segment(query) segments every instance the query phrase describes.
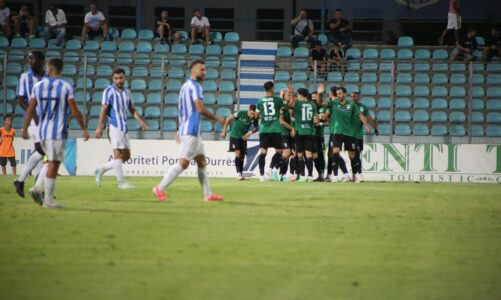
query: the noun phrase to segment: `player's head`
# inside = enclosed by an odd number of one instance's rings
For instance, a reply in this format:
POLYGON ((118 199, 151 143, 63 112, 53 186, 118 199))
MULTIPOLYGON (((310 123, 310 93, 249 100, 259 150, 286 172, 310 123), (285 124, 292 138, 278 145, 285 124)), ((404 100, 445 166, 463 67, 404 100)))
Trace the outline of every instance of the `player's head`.
POLYGON ((118 68, 114 70, 112 74, 112 80, 116 87, 121 90, 124 88, 125 80, 125 72, 123 69, 119 68, 118 68))
POLYGON ((42 69, 44 65, 45 61, 45 57, 43 53, 43 52, 36 50, 32 51, 28 54, 28 63, 30 67, 33 71, 37 71, 42 69))
POLYGON ((336 19, 340 19, 341 18, 343 13, 342 9, 338 8, 335 10, 335 17, 336 19))
POLYGON ((332 86, 329 91, 329 97, 330 99, 334 99, 336 97, 336 93, 337 87, 333 86, 332 86))
POLYGON ((63 69, 63 63, 62 59, 58 58, 50 58, 47 64, 47 71, 49 76, 52 77, 60 77, 63 69))
POLYGON ((358 103, 360 99, 360 95, 359 92, 352 92, 351 95, 352 101, 356 103, 358 103))
POLYGON ((206 72, 206 68, 204 62, 200 60, 195 60, 197 61, 192 62, 190 66, 190 69, 191 79, 195 79, 199 82, 202 82, 205 78, 206 72))
POLYGON ((282 90, 281 88, 280 95, 281 95, 283 100, 288 101, 290 101, 291 95, 290 96, 290 92, 287 88, 283 88, 282 90))
POLYGON ((8 114, 3 117, 4 125, 7 127, 11 127, 12 125, 12 115, 10 114, 8 114))
POLYGON ((318 95, 316 91, 315 91, 310 94, 311 98, 311 100, 316 101, 318 97, 318 95))
POLYGON ((298 98, 301 100, 307 100, 308 98, 309 93, 307 89, 303 88, 299 88, 297 91, 298 95, 298 98))
POLYGON ((264 83, 263 87, 266 93, 273 93, 274 85, 275 84, 271 81, 269 81, 264 83))
POLYGON ((248 111, 247 113, 250 118, 254 118, 256 113, 256 105, 253 104, 249 106, 248 111))
POLYGON ((343 87, 337 87, 336 91, 336 95, 339 101, 343 102, 344 100, 345 102, 346 93, 346 89, 343 87))
POLYGON ((471 27, 469 27, 467 33, 470 37, 472 37, 476 35, 477 34, 477 30, 475 28, 471 27))
POLYGON ((93 1, 90 5, 90 12, 91 10, 92 14, 96 14, 97 12, 97 7, 96 3, 93 3, 93 1))

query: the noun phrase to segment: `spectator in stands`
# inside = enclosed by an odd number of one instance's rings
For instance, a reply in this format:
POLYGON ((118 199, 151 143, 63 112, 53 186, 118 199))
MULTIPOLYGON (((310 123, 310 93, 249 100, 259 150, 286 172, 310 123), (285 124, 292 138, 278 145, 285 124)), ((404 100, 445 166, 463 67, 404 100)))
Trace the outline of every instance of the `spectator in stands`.
POLYGON ((0 30, 2 30, 9 39, 12 35, 12 28, 10 22, 11 13, 9 8, 6 5, 6 1, 4 0, 0 0, 0 30))
POLYGON ((163 10, 165 11, 162 11, 160 16, 157 20, 155 28, 156 30, 154 31, 156 36, 160 38, 161 43, 163 44, 166 42, 170 44, 174 42, 179 43, 181 39, 181 37, 179 33, 178 32, 174 32, 168 16, 168 11, 163 10))
POLYGON ((482 58, 485 63, 487 63, 489 59, 495 56, 496 56, 501 58, 501 39, 499 35, 499 31, 495 28, 493 27, 490 32, 490 36, 486 39, 484 48, 483 49, 483 53, 482 58))
POLYGON ((299 13, 298 16, 291 21, 291 26, 294 26, 294 33, 290 40, 293 48, 297 48, 300 41, 305 41, 309 43, 311 48, 315 47, 314 46, 315 39, 313 38, 314 28, 313 22, 308 18, 308 14, 306 10, 302 9, 299 13))
POLYGON ((320 73, 324 73, 326 72, 327 64, 327 54, 326 49, 322 46, 321 42, 317 40, 316 42, 315 40, 315 46, 310 52, 311 61, 310 65, 310 69, 313 70, 314 68, 314 62, 317 61, 317 66, 319 74, 320 73))
POLYGON ((327 59, 328 62, 327 65, 328 70, 331 71, 335 69, 339 69, 340 71, 344 73, 345 71, 344 59, 342 55, 341 54, 339 46, 335 45, 330 51, 329 55, 327 59))
POLYGON ((443 40, 447 34, 450 30, 454 30, 455 39, 456 45, 459 44, 459 30, 461 27, 460 4, 460 0, 449 0, 448 21, 446 29, 444 30, 439 38, 438 43, 439 41, 439 45, 443 45, 443 40))
POLYGON ((475 37, 477 32, 475 28, 469 28, 467 33, 464 38, 461 39, 456 47, 452 52, 452 61, 455 61, 459 59, 464 59, 464 63, 468 63, 474 59, 473 52, 478 48, 478 44, 475 37))
POLYGON ((330 20, 329 23, 330 32, 327 36, 330 42, 343 48, 349 48, 352 43, 352 34, 351 27, 349 21, 342 17, 342 10, 339 8, 335 10, 335 18, 330 20))
POLYGON ((47 43, 52 36, 56 36, 56 45, 61 46, 66 34, 66 28, 67 20, 64 11, 58 8, 56 4, 52 4, 49 10, 46 11, 45 20, 45 42, 47 43))
POLYGON ((194 12, 194 16, 191 21, 191 40, 192 44, 196 42, 199 39, 205 39, 207 45, 211 44, 210 37, 210 25, 209 21, 206 17, 202 15, 202 12, 198 9, 196 9, 192 12, 194 12))
POLYGON ((35 18, 29 14, 28 5, 22 5, 18 14, 12 17, 12 20, 14 24, 15 34, 16 32, 16 37, 21 37, 26 38, 27 35, 29 39, 35 38, 34 37, 35 18))
POLYGON ((89 38, 93 39, 98 36, 102 35, 103 40, 108 40, 108 25, 105 16, 98 10, 96 4, 92 3, 90 6, 90 11, 85 15, 84 22, 84 26, 82 31, 82 35, 81 39, 83 44, 88 34, 89 38))

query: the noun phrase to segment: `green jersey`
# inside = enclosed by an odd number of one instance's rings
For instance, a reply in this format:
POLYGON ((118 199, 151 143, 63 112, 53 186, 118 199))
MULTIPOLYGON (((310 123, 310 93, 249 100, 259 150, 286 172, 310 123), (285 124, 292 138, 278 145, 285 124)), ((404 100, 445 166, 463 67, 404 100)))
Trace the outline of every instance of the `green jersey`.
MULTIPOLYGON (((315 135, 319 137, 322 137, 324 134, 324 126, 316 126, 316 130, 315 135)), ((317 106, 318 114, 324 114, 327 110, 327 108, 322 106, 317 106)))
POLYGON ((329 128, 330 134, 334 134, 343 135, 351 137, 355 137, 356 135, 353 121, 356 115, 358 117, 360 112, 358 107, 355 103, 351 101, 347 101, 342 105, 339 100, 335 100, 329 103, 328 111, 330 111, 329 128))
POLYGON ((257 105, 257 112, 259 112, 260 120, 261 120, 260 127, 260 133, 281 133, 282 129, 280 123, 280 111, 283 105, 283 101, 280 97, 270 96, 266 96, 258 100, 257 105))
MULTIPOLYGON (((281 110, 281 116, 283 116, 284 121, 290 125, 292 127, 294 127, 294 124, 291 123, 291 115, 289 109, 288 103, 284 101, 284 104, 281 110)), ((283 126, 281 126, 281 134, 284 136, 290 136, 290 130, 286 128, 283 126)))
MULTIPOLYGON (((363 139, 364 132, 363 131, 363 124, 358 115, 355 115, 353 120, 355 133, 355 138, 359 139, 363 139)), ((369 113, 368 109, 367 108, 364 104, 360 103, 356 104, 358 105, 360 113, 367 117, 369 113)))
POLYGON ((253 121, 248 115, 248 111, 246 110, 240 110, 234 114, 234 120, 230 133, 230 137, 233 138, 239 139, 243 137, 248 131, 253 121))
POLYGON ((314 122, 314 118, 317 114, 317 109, 315 104, 311 101, 307 101, 297 100, 295 103, 294 112, 295 124, 295 128, 299 136, 300 135, 314 135, 316 130, 314 122))

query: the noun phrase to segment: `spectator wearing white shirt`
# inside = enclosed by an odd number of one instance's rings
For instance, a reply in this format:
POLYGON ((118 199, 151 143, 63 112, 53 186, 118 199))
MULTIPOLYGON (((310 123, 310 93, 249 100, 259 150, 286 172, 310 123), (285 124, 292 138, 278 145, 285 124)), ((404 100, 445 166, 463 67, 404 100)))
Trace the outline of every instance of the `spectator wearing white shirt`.
POLYGON ((49 10, 46 11, 45 20, 45 42, 47 43, 52 36, 56 36, 56 45, 61 46, 66 34, 66 28, 67 20, 64 11, 58 8, 56 4, 52 4, 49 10))
POLYGON ((191 21, 191 40, 192 44, 195 43, 197 39, 205 39, 205 40, 208 46, 211 42, 210 41, 210 25, 209 21, 206 17, 202 15, 202 13, 199 9, 196 9, 192 12, 194 12, 194 16, 191 21))
POLYGON ((9 39, 12 35, 12 28, 10 22, 11 13, 9 8, 6 5, 6 1, 4 0, 0 0, 0 30, 2 30, 9 39))
POLYGON ((97 10, 97 5, 93 3, 90 6, 90 11, 85 15, 84 22, 84 26, 82 30, 82 35, 81 40, 83 44, 88 34, 90 38, 94 39, 96 36, 102 35, 104 40, 108 40, 108 25, 105 17, 101 12, 97 10))

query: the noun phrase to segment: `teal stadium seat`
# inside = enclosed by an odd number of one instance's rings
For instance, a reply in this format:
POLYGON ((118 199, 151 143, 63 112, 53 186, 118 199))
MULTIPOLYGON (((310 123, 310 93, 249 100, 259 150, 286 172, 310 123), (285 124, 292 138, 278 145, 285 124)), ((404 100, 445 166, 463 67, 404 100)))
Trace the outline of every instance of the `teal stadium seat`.
POLYGON ((413 130, 413 135, 416 136, 428 136, 430 132, 429 133, 429 128, 427 124, 418 123, 414 123, 413 130))
POLYGON ((501 98, 501 87, 492 87, 492 86, 487 88, 486 96, 490 98, 501 98))
POLYGON ((459 123, 463 123, 466 122, 466 117, 464 112, 460 111, 454 111, 449 114, 449 122, 459 123))
POLYGON ((174 54, 185 54, 187 53, 187 49, 185 45, 183 44, 174 44, 172 47, 172 51, 170 51, 174 54))
POLYGON ((446 74, 440 73, 436 73, 438 74, 434 74, 432 78, 432 83, 435 84, 447 84, 448 82, 448 78, 446 74))
POLYGON ((219 85, 219 91, 222 92, 233 92, 235 91, 235 87, 233 82, 231 81, 221 81, 219 85))
POLYGON ((133 79, 131 83, 131 90, 146 90, 147 86, 145 80, 141 79, 133 79))
POLYGON ((215 43, 219 43, 222 42, 223 38, 221 32, 216 32, 212 31, 214 32, 210 32, 210 37, 211 41, 215 43))
POLYGON ((161 95, 158 93, 151 93, 147 95, 146 103, 147 102, 149 104, 160 104, 162 101, 161 95))
POLYGON ((402 36, 400 37, 399 37, 397 45, 399 47, 413 47, 414 45, 414 43, 412 37, 406 36, 402 36))
POLYGON ((177 125, 176 121, 172 120, 164 120, 163 123, 163 131, 168 132, 176 132, 177 130, 177 125))
POLYGON ((389 122, 391 121, 390 112, 391 111, 379 111, 376 118, 378 122, 389 122))
POLYGON ((449 103, 449 108, 455 110, 462 110, 466 109, 466 104, 464 98, 453 98, 455 99, 451 99, 449 103))
POLYGON ((42 39, 38 38, 34 38, 30 41, 29 46, 30 48, 35 49, 42 49, 46 47, 45 41, 42 39))
MULTIPOLYGON (((145 98, 144 93, 138 92, 133 92, 131 96, 134 103, 134 104, 139 105, 141 105, 145 103, 145 98)), ((139 106, 135 108, 137 109, 141 107, 139 106)), ((142 115, 142 109, 140 114, 139 112, 140 115, 142 115)))
POLYGON ((448 131, 445 125, 433 125, 431 129, 431 135, 434 136, 447 136, 448 132, 448 131))
POLYGON ((374 96, 377 94, 377 90, 375 85, 371 84, 364 84, 361 89, 360 94, 366 96, 374 96))
POLYGON ((363 52, 363 58, 366 59, 377 59, 379 56, 378 50, 374 48, 366 48, 363 52))
MULTIPOLYGON (((178 91, 180 90, 182 85, 180 80, 170 80, 167 82, 166 89, 169 91, 178 91)), ((204 91, 209 91, 204 88, 204 91)), ((204 83, 205 85, 205 82, 204 83)))
POLYGON ((409 111, 397 111, 395 114, 395 121, 398 122, 410 122, 411 120, 411 116, 409 111))
POLYGON ((163 112, 163 116, 169 118, 177 118, 179 114, 178 108, 176 107, 165 107, 163 112))
POLYGON ((449 64, 447 63, 433 63, 432 66, 432 70, 436 72, 447 72, 449 69, 449 64))
POLYGON ((359 74, 354 72, 347 72, 344 77, 344 82, 351 83, 358 83, 360 80, 359 74))
MULTIPOLYGON (((450 77, 450 83, 453 84, 457 84, 461 85, 462 84, 466 84, 467 81, 465 75, 463 74, 452 74, 450 77)), ((452 94, 451 95, 452 97, 452 94)))
POLYGON ((382 49, 380 53, 380 56, 382 60, 392 60, 396 58, 396 55, 394 50, 392 49, 382 49))
POLYGON ((151 53, 153 50, 153 48, 150 42, 144 41, 142 41, 137 44, 137 50, 135 50, 139 53, 151 53))
POLYGON ((91 79, 87 78, 84 81, 84 78, 79 78, 77 81, 76 89, 83 89, 84 87, 88 89, 92 88, 92 83, 91 79))
POLYGON ((65 52, 63 56, 63 62, 66 63, 76 63, 80 62, 80 56, 78 53, 74 52, 65 52))
POLYGON ((216 92, 217 90, 217 85, 216 81, 204 81, 203 84, 203 90, 206 92, 216 92))
POLYGON ((444 97, 448 96, 448 92, 446 87, 442 86, 434 86, 432 89, 432 96, 435 97, 444 97))
POLYGON ((400 85, 396 87, 396 93, 395 91, 396 96, 411 96, 412 92, 410 86, 406 85, 400 85))
POLYGON ((455 137, 463 137, 467 134, 466 133, 465 129, 463 125, 451 125, 449 128, 449 135, 455 137))
POLYGON ((413 82, 416 84, 429 84, 430 82, 430 78, 428 74, 424 73, 416 73, 414 76, 413 82))
POLYGON ((115 63, 116 62, 114 53, 110 52, 101 52, 98 59, 99 64, 108 64, 110 65, 115 63))
POLYGON ((413 79, 411 74, 409 73, 398 73, 396 78, 396 82, 400 84, 405 84, 405 83, 409 84, 412 83, 413 79))
POLYGON ((293 56, 294 54, 294 58, 308 58, 309 56, 309 50, 307 48, 303 47, 296 47, 298 48, 294 49, 293 56))
POLYGON ((410 136, 412 132, 410 126, 407 124, 397 124, 395 127, 395 135, 400 136, 410 136))
POLYGON ((399 49, 397 53, 397 59, 405 60, 409 60, 413 58, 413 55, 412 50, 408 49, 399 49))
POLYGON ((472 125, 471 130, 471 135, 474 137, 483 137, 485 134, 484 128, 480 125, 472 125))
POLYGON ((336 71, 334 72, 329 72, 327 76, 327 81, 332 82, 339 82, 343 81, 343 78, 341 73, 336 71))
POLYGON ((345 57, 348 59, 360 59, 362 56, 360 50, 361 49, 355 48, 349 48, 346 52, 345 57))
POLYGON ((121 35, 121 39, 126 40, 132 40, 136 39, 137 35, 135 30, 130 28, 125 28, 127 29, 122 30, 121 35))
POLYGON ((202 45, 198 44, 193 44, 192 46, 191 44, 188 50, 188 53, 192 55, 203 55, 205 51, 204 47, 202 45))
POLYGON ((108 52, 116 52, 117 48, 117 46, 115 42, 111 41, 104 41, 101 45, 101 51, 108 52))
POLYGON ((161 116, 161 112, 159 107, 149 106, 150 107, 146 107, 144 114, 145 117, 150 118, 158 118, 161 116))
POLYGON ((430 118, 428 112, 424 110, 415 110, 413 114, 412 118, 414 122, 428 122, 430 118))
POLYGON ((483 112, 473 111, 471 115, 471 119, 473 123, 483 123, 485 122, 485 118, 483 112))
POLYGON ((11 41, 11 48, 17 49, 15 48, 22 49, 23 49, 27 47, 28 45, 27 41, 23 38, 19 37, 14 37, 11 41))
POLYGON ((221 117, 225 118, 232 114, 231 110, 228 108, 218 108, 216 111, 216 115, 221 117))
POLYGON ((148 29, 141 29, 138 34, 138 38, 141 40, 150 41, 154 39, 154 35, 152 31, 148 29))
POLYGON ((431 121, 435 123, 443 123, 447 122, 448 118, 446 113, 442 111, 433 111, 431 115, 431 121))
POLYGON ((104 78, 97 78, 94 84, 94 88, 97 89, 104 89, 110 86, 110 81, 108 79, 104 78))
POLYGON ((180 79, 184 78, 184 70, 179 68, 170 68, 168 71, 168 77, 172 79, 180 79))
POLYGON ((387 97, 381 97, 378 99, 377 106, 380 108, 391 108, 391 99, 387 97))
POLYGON ((495 125, 488 125, 486 129, 486 135, 489 137, 501 137, 501 126, 495 125))
POLYGON ((221 53, 221 47, 218 45, 209 45, 208 47, 207 45, 206 52, 207 56, 219 56, 221 53))
POLYGON ((418 60, 429 60, 431 57, 430 51, 427 49, 417 49, 415 53, 415 59, 418 60))
POLYGON ((135 77, 148 77, 149 75, 148 69, 145 67, 141 66, 137 66, 132 69, 132 76, 135 77))
POLYGON ((365 71, 362 75, 361 80, 361 82, 366 83, 376 83, 378 80, 377 75, 374 73, 365 73, 365 71))
POLYGON ((448 52, 444 49, 435 49, 432 56, 433 60, 446 60, 450 57, 449 56, 448 52))
POLYGON ((209 105, 216 104, 216 102, 215 95, 212 93, 206 93, 204 94, 204 98, 203 100, 204 104, 209 105))
POLYGON ((414 90, 413 95, 416 97, 428 97, 430 93, 428 86, 420 85, 418 85, 414 87, 414 90))
POLYGON ((292 81, 307 81, 308 79, 306 72, 302 71, 294 71, 292 74, 292 81))
POLYGON ((166 104, 178 104, 179 100, 179 94, 175 93, 169 93, 165 95, 165 99, 164 100, 166 104))
MULTIPOLYGON (((205 79, 208 80, 214 80, 219 78, 219 73, 217 69, 207 69, 205 79)), ((189 77, 189 74, 188 75, 189 77)))
POLYGON ((166 54, 170 52, 170 46, 168 44, 164 44, 157 43, 154 47, 154 52, 158 54, 166 54))
POLYGON ((488 123, 501 123, 501 113, 497 112, 489 112, 488 114, 487 112, 486 121, 488 123))
POLYGON ((377 107, 376 106, 376 102, 374 98, 372 97, 364 97, 360 99, 361 103, 365 105, 369 109, 377 107))
POLYGON ((391 125, 387 124, 379 124, 378 127, 379 135, 386 136, 388 136, 392 134, 391 125))
POLYGON ((201 131, 204 132, 211 132, 213 131, 213 127, 211 122, 207 120, 203 120, 201 126, 201 131))
POLYGON ((237 46, 231 45, 225 45, 223 48, 223 55, 226 56, 237 56, 239 51, 238 50, 237 46))
POLYGON ((395 107, 398 109, 408 109, 412 107, 412 105, 410 99, 406 97, 397 97, 395 101, 395 107))
POLYGON ((497 99, 488 99, 486 105, 486 109, 489 111, 494 111, 501 110, 501 100, 497 99))
POLYGON ((160 128, 159 121, 155 119, 146 119, 145 122, 148 127, 147 131, 156 131, 160 130, 160 128))
POLYGON ((227 32, 224 36, 224 42, 227 43, 236 43, 240 42, 240 37, 238 33, 236 32, 227 32))
POLYGON ((88 51, 95 51, 99 50, 99 43, 97 41, 91 40, 87 40, 84 45, 83 48, 83 50, 88 51))

